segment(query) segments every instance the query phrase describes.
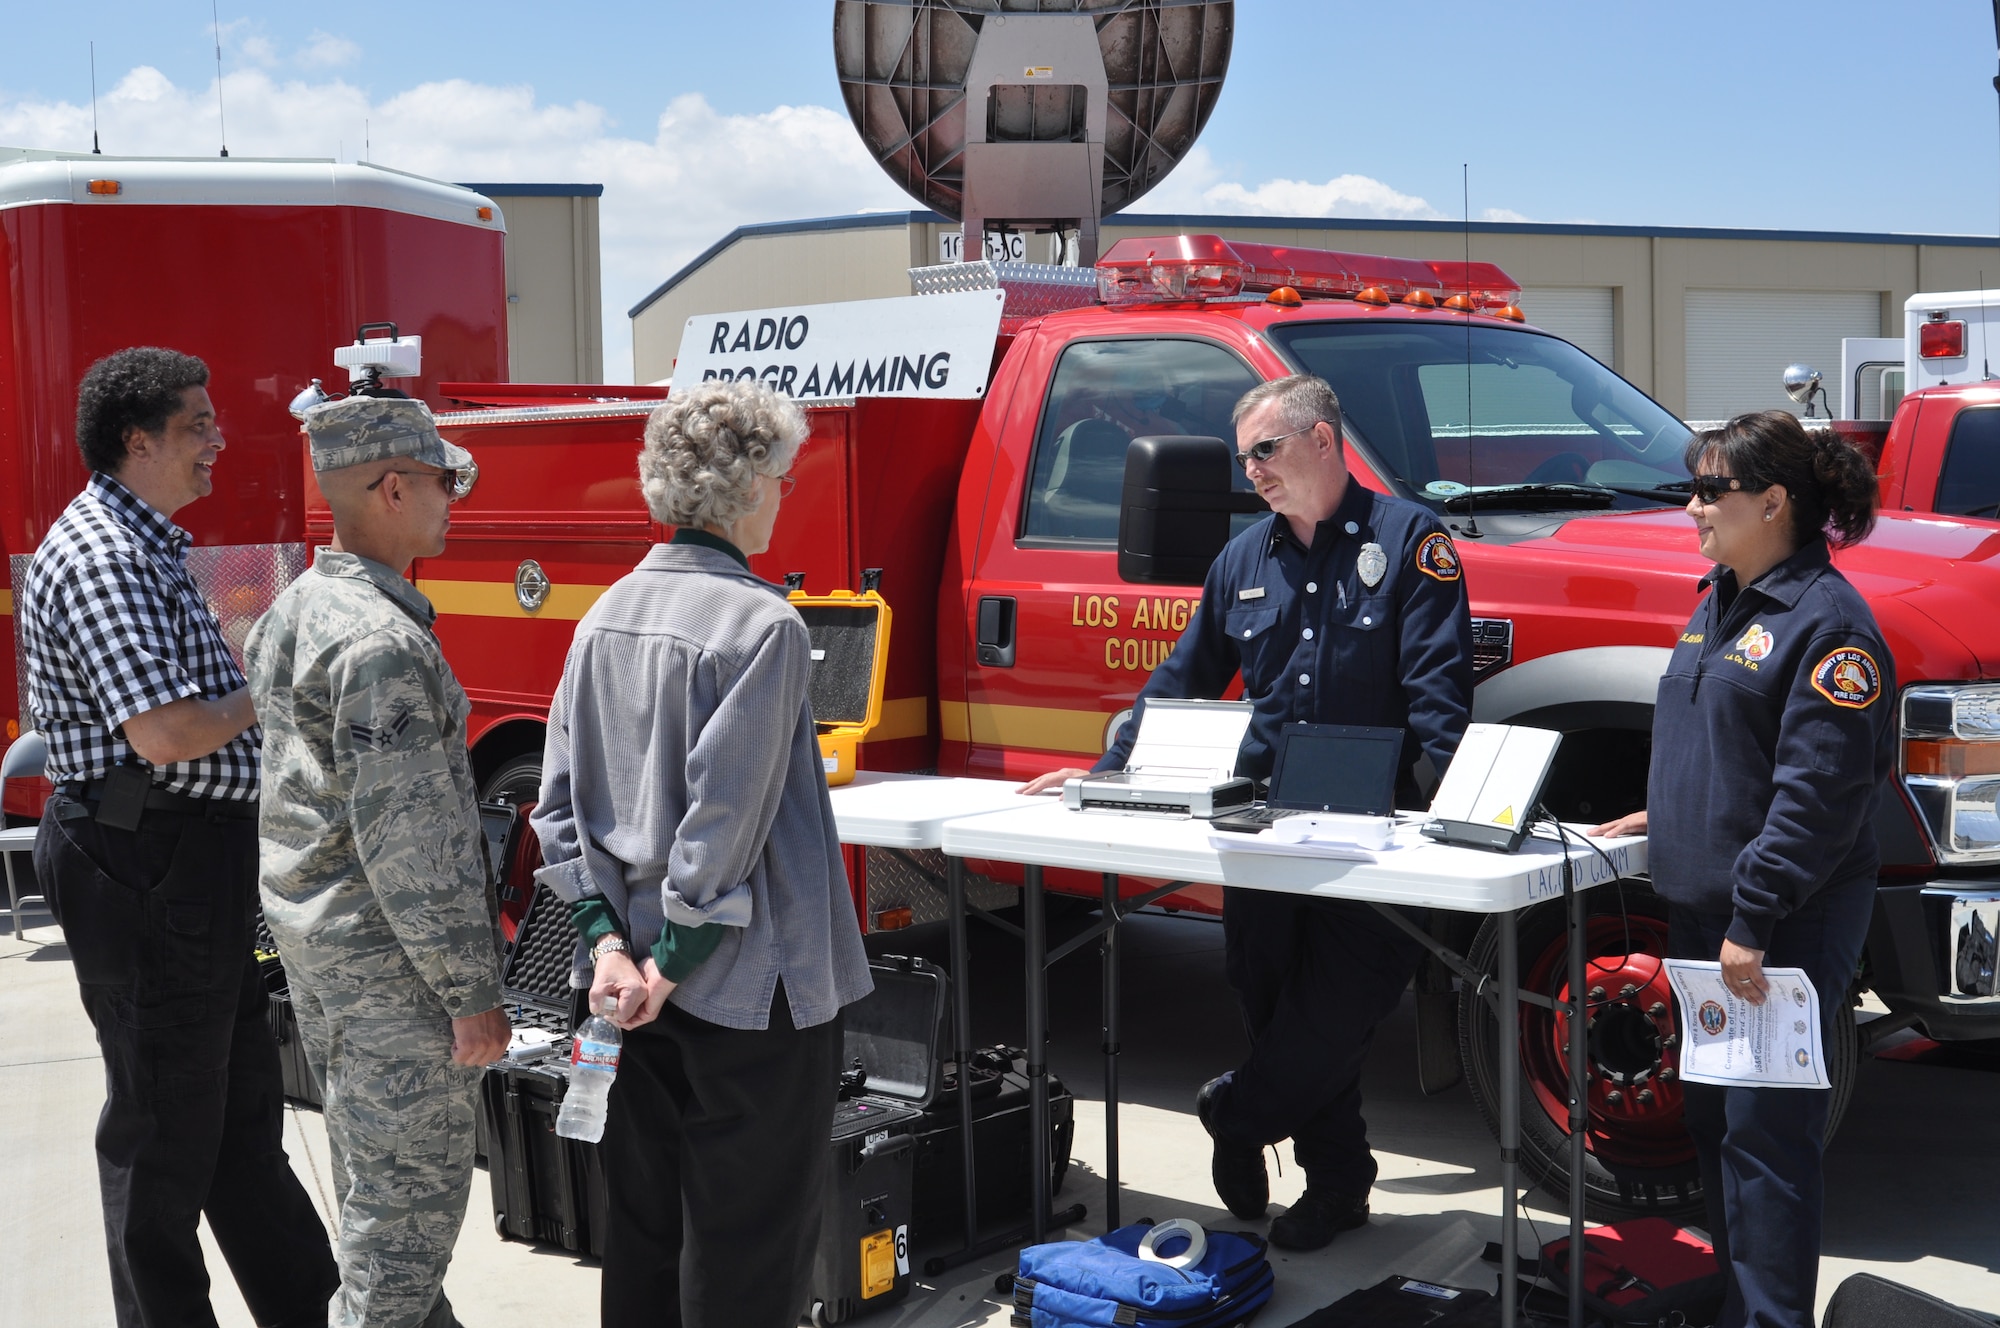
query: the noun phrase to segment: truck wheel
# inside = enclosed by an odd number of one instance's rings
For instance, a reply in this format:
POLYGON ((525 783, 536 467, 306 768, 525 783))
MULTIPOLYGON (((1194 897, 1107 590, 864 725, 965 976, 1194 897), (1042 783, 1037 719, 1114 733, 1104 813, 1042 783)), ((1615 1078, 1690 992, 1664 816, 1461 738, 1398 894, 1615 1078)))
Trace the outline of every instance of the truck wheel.
MULTIPOLYGON (((1666 903, 1649 889, 1631 882, 1590 892, 1586 923, 1590 1018, 1585 1193, 1587 1215, 1600 1222, 1647 1215, 1700 1222, 1705 1213, 1694 1147, 1685 1129, 1677 1064, 1674 1004, 1662 965, 1668 936, 1666 903)), ((1568 1020, 1543 1007, 1521 1005, 1521 1159, 1528 1183, 1542 1186, 1559 1203, 1570 1193, 1567 1091, 1569 1081, 1568 1020)), ((1563 903, 1558 899, 1523 912, 1518 927, 1520 989, 1568 1001, 1568 952, 1563 903)), ((1467 1083, 1488 1127, 1498 1134, 1500 1055, 1497 1021, 1484 999, 1462 989, 1459 1013, 1461 1057, 1467 1083)), ((1832 1095, 1829 1139, 1850 1099, 1859 1055, 1851 1007, 1826 1030, 1832 1095)), ((1487 919, 1466 958, 1481 973, 1497 973, 1498 920, 1487 919)))
POLYGON ((542 755, 540 751, 533 751, 508 758, 492 771, 480 787, 479 796, 482 801, 534 802, 538 800, 542 774, 542 755))

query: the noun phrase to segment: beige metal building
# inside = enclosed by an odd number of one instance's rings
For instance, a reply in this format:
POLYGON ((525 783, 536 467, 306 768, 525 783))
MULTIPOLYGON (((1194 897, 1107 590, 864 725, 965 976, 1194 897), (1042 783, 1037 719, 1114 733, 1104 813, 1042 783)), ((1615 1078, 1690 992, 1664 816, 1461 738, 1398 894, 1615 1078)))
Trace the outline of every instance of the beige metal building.
POLYGON ((599 226, 600 184, 532 183, 471 183, 463 186, 488 196, 499 206, 506 222, 505 263, 508 298, 509 380, 518 383, 592 383, 604 381, 599 226))
MULTIPOLYGON (((1841 338, 1903 335, 1903 301, 1917 292, 1980 288, 1988 275, 2000 284, 2000 239, 1981 237, 1518 223, 1474 223, 1470 228, 1472 258, 1496 263, 1523 285, 1522 305, 1530 322, 1575 342, 1685 418, 1715 418, 1754 408, 1796 408, 1781 390, 1780 376, 1785 365, 1802 360, 1821 369, 1830 385, 1839 375, 1841 338)), ((669 378, 686 320, 695 314, 909 294, 907 268, 955 258, 958 228, 933 212, 911 211, 740 226, 631 308, 635 382, 669 378)), ((1104 219, 1103 248, 1125 237, 1210 232, 1247 241, 1438 259, 1464 256, 1466 228, 1449 222, 1125 214, 1104 219)), ((1049 262, 1047 236, 1016 241, 1015 257, 1049 262)))

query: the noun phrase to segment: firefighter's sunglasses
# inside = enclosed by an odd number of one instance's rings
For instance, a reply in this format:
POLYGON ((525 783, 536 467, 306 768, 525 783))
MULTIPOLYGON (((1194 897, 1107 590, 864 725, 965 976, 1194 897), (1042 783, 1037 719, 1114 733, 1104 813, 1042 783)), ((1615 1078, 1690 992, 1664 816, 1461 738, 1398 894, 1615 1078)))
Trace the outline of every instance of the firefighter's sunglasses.
POLYGON ((1247 472, 1249 461, 1254 460, 1261 464, 1270 461, 1280 444, 1287 439, 1316 429, 1318 422, 1286 434, 1261 440, 1233 453, 1233 459, 1238 468, 1247 472))
POLYGON ((1742 491, 1747 492, 1762 492, 1768 485, 1747 484, 1737 477, 1711 474, 1696 474, 1691 477, 1692 491, 1696 498, 1705 506, 1715 504, 1727 493, 1742 491))

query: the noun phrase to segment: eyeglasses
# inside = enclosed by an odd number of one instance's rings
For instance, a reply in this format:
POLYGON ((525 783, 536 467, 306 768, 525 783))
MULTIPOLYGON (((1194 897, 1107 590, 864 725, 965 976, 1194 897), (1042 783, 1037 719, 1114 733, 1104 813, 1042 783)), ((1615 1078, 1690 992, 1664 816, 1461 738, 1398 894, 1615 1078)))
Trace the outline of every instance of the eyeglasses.
POLYGON ((1233 453, 1233 459, 1238 468, 1247 472, 1249 461, 1254 460, 1261 464, 1271 460, 1279 444, 1290 438, 1317 429, 1319 421, 1313 424, 1286 434, 1261 440, 1233 453))
POLYGON ((781 499, 789 496, 797 485, 797 479, 795 475, 789 473, 782 476, 776 477, 780 492, 781 499))
POLYGON ((456 503, 470 491, 471 485, 469 481, 461 482, 462 471, 451 469, 435 472, 392 469, 383 473, 377 480, 365 487, 365 491, 373 492, 392 474, 418 478, 433 478, 439 480, 450 503, 456 503))
POLYGON ((1733 492, 1762 492, 1769 485, 1752 485, 1732 476, 1705 474, 1695 474, 1691 478, 1693 494, 1704 506, 1716 504, 1725 494, 1733 492))

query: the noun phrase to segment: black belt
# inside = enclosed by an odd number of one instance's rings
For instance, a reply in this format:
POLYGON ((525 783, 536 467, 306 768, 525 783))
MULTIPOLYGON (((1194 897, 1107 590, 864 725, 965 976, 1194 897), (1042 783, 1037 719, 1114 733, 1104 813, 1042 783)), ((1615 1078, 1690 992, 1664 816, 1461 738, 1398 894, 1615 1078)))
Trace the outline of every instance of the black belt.
MULTIPOLYGON (((200 798, 155 787, 148 790, 144 804, 144 810, 227 819, 255 819, 258 814, 258 802, 217 798, 200 798)), ((85 782, 69 782, 55 786, 56 794, 76 803, 95 803, 101 799, 105 781, 98 779, 85 782)))

